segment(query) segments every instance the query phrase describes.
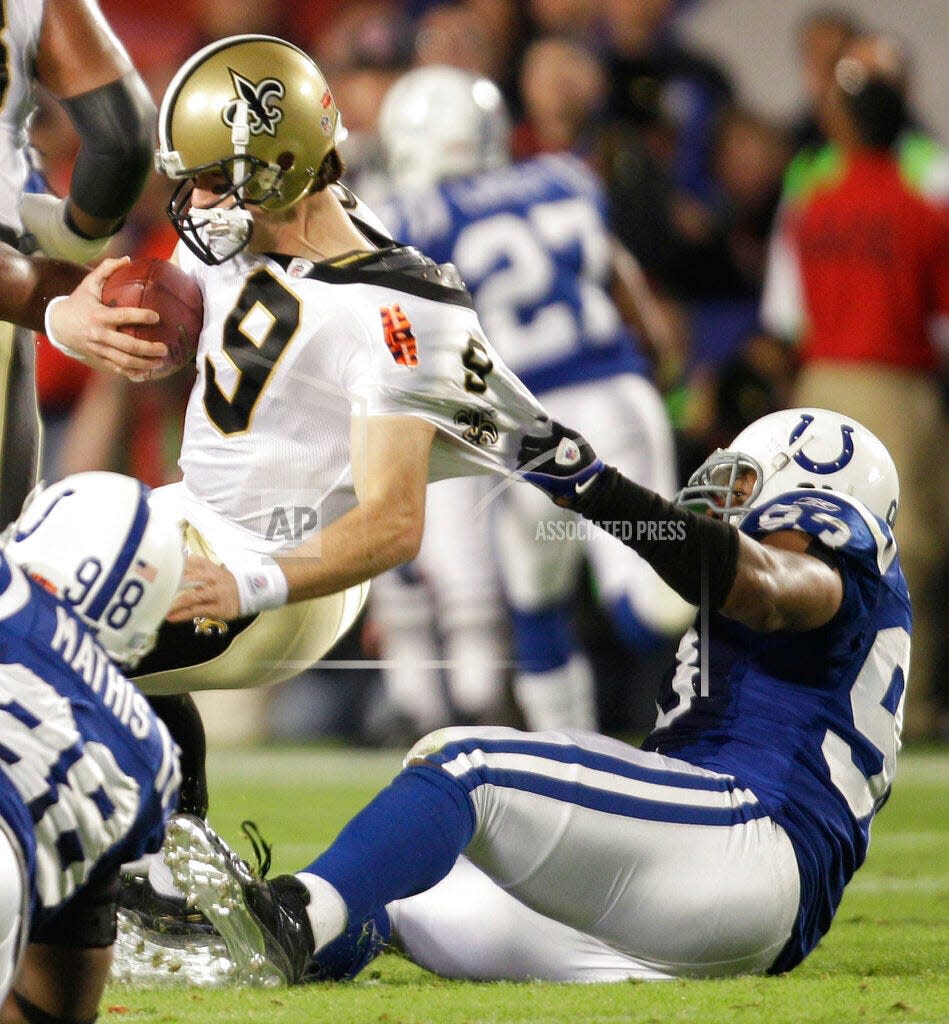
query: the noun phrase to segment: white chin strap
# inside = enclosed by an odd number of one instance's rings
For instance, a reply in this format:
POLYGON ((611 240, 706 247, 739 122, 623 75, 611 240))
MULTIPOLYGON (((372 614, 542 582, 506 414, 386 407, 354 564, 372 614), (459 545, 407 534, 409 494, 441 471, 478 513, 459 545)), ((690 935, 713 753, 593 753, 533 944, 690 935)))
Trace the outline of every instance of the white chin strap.
POLYGON ((199 229, 209 248, 217 258, 226 259, 236 254, 246 245, 252 229, 253 217, 249 210, 239 207, 226 208, 191 209, 190 218, 195 227, 199 229))

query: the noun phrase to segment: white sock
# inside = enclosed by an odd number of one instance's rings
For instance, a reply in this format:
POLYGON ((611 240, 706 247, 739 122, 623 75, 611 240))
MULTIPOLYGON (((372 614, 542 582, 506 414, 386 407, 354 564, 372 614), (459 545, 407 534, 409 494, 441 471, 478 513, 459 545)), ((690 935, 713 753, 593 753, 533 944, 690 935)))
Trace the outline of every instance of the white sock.
POLYGON ((185 898, 185 894, 175 886, 170 868, 166 864, 160 850, 158 853, 146 855, 148 880, 154 890, 160 895, 181 898, 185 898))
POLYGON ((348 909, 343 899, 336 889, 322 877, 306 872, 298 872, 295 876, 307 889, 310 895, 310 900, 306 909, 315 941, 315 951, 319 950, 345 931, 348 920, 348 909))
POLYGON ((483 626, 458 627, 447 631, 444 640, 445 659, 449 662, 447 677, 452 700, 456 708, 467 720, 487 722, 495 719, 503 704, 504 679, 509 653, 506 640, 498 623, 488 623, 483 626))
POLYGON ((596 727, 596 717, 594 684, 591 666, 584 656, 575 653, 565 665, 549 671, 535 673, 519 672, 514 682, 514 694, 529 731, 544 731, 568 728, 594 731, 596 727))

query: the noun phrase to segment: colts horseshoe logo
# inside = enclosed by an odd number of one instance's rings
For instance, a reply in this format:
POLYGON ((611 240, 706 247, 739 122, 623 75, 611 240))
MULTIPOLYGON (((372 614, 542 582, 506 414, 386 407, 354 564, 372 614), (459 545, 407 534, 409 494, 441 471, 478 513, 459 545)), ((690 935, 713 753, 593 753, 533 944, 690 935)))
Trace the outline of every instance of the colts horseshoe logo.
POLYGON ((46 519, 59 502, 65 498, 75 493, 73 489, 67 489, 56 496, 45 511, 44 510, 35 522, 25 529, 17 529, 14 536, 14 542, 20 542, 31 536, 46 519))
MULTIPOLYGON (((846 467, 852 460, 854 453, 854 444, 852 436, 854 428, 848 425, 841 425, 842 450, 839 456, 835 459, 823 462, 817 462, 808 458, 800 451, 794 454, 793 459, 805 471, 816 474, 825 475, 836 472, 846 467)), ((789 444, 798 440, 815 418, 807 414, 801 414, 801 420, 792 431, 789 440, 789 444)))

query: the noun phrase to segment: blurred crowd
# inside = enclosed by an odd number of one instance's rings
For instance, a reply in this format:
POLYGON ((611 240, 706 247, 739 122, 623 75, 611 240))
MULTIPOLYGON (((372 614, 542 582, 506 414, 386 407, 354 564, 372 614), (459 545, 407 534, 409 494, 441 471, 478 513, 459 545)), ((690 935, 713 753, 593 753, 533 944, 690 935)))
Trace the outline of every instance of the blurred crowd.
MULTIPOLYGON (((841 57, 865 29, 843 10, 814 8, 786 44, 795 50, 806 104, 791 123, 775 123, 746 104, 726 68, 682 42, 676 24, 689 3, 673 0, 312 0, 182 0, 173 16, 136 0, 101 0, 101 6, 158 100, 180 62, 209 40, 241 31, 286 37, 314 55, 338 97, 350 138, 342 145, 350 185, 369 194, 385 188, 385 172, 376 131, 376 114, 389 87, 407 68, 446 63, 486 75, 500 86, 515 117, 515 157, 568 150, 584 158, 602 178, 609 197, 612 230, 637 259, 654 296, 659 321, 647 332, 653 368, 675 430, 681 478, 763 413, 792 404, 801 358, 780 317, 762 317, 762 298, 788 178, 805 154, 817 154, 832 129, 825 102, 841 57)), ((175 479, 180 423, 191 380, 187 372, 145 386, 97 375, 44 345, 40 352, 39 385, 46 426, 46 479, 90 468, 121 468, 154 485, 175 479)), ((376 666, 380 627, 370 619, 321 667, 267 697, 267 722, 272 736, 338 735, 350 741, 381 742, 415 736, 421 724, 387 701, 384 674, 376 666)), ((584 578, 576 600, 577 630, 597 670, 600 729, 633 733, 649 727, 658 665, 638 665, 634 680, 622 648, 589 596, 592 583, 584 578)), ((928 697, 911 704, 909 731, 915 735, 949 734, 949 684, 944 670, 947 641, 940 626, 927 626, 912 687, 928 697)), ((155 176, 109 253, 169 257, 177 239, 165 215, 169 183, 155 176)), ((926 605, 923 624, 941 622, 946 604, 945 516, 933 508, 934 533, 910 582, 913 595, 926 605)), ((35 120, 33 139, 53 189, 62 190, 74 152, 70 127, 52 103, 35 120)), ((904 90, 912 68, 907 54, 897 54, 893 80, 904 90)), ((414 671, 439 674, 443 665, 436 645, 414 671)), ((920 371, 939 381, 936 357, 920 371)), ((516 715, 501 697, 491 713, 516 715)), ((905 127, 927 136, 909 110, 905 127)), ((904 473, 903 490, 917 486, 916 478, 904 473)), ((945 429, 945 404, 936 414, 945 429)))

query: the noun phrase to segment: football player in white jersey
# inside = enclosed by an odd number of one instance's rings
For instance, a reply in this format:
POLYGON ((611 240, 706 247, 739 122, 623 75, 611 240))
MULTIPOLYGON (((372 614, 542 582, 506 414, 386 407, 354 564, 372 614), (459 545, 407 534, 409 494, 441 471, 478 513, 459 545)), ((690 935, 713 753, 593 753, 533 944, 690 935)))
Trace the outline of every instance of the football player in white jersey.
POLYGON ((136 678, 183 748, 183 806, 204 813, 203 732, 190 691, 263 685, 297 674, 325 653, 358 615, 371 577, 416 555, 420 543, 427 481, 465 474, 513 471, 522 434, 543 432, 546 413, 491 349, 458 274, 391 240, 352 194, 337 183, 344 167, 336 147, 345 134, 335 102, 319 69, 305 53, 280 39, 253 35, 220 39, 189 59, 171 81, 160 106, 157 168, 179 182, 168 209, 181 239, 176 258, 203 288, 205 313, 180 460, 184 480, 158 493, 190 524, 186 582, 152 655, 142 661, 136 678))
POLYGON ((169 827, 170 859, 176 876, 221 931, 234 959, 264 981, 352 977, 389 935, 419 964, 446 976, 474 979, 605 981, 785 972, 800 964, 830 927, 846 886, 867 855, 873 817, 890 795, 900 738, 910 651, 911 608, 892 533, 900 489, 893 461, 877 438, 855 421, 823 409, 795 409, 764 416, 703 464, 674 504, 603 464, 579 435, 555 424, 553 436, 524 438, 524 474, 562 507, 573 507, 646 559, 700 613, 680 644, 677 669, 663 696, 656 727, 640 749, 590 732, 458 727, 435 731, 408 751, 401 774, 345 827, 332 845, 301 872, 262 882, 196 818, 176 815, 169 827))
POLYGON ((97 472, 76 474, 35 493, 0 542, 0 978, 0 1019, 19 1024, 92 1024, 108 977, 115 931, 119 865, 160 847, 167 817, 175 810, 180 776, 176 746, 145 698, 122 673, 148 650, 178 588, 185 562, 182 524, 152 503, 148 487, 124 475, 97 472))
MULTIPOLYGON (((0 524, 14 519, 35 482, 39 455, 39 426, 34 383, 34 329, 41 329, 49 298, 74 290, 86 274, 51 259, 83 264, 100 256, 140 193, 148 173, 155 108, 139 76, 93 0, 7 0, 0 9, 0 201, 0 312, 8 321, 0 324, 0 524), (59 101, 79 134, 80 146, 72 172, 69 196, 61 199, 48 194, 26 192, 31 171, 27 153, 29 123, 35 107, 35 85, 45 86, 59 101), (38 247, 50 260, 28 260, 14 251, 32 252, 38 247)), ((165 348, 136 340, 112 330, 118 323, 151 322, 155 317, 116 309, 108 314, 97 300, 103 279, 116 264, 108 264, 57 316, 57 336, 66 353, 106 369, 136 374, 153 367, 165 348)))
MULTIPOLYGON (((571 152, 555 152, 516 162, 510 153, 510 119, 500 89, 485 77, 451 66, 417 67, 396 81, 387 93, 379 113, 379 131, 393 188, 376 209, 394 235, 441 262, 452 262, 462 274, 493 346, 555 419, 580 424, 597 449, 627 475, 670 497, 676 490, 672 431, 639 335, 622 319, 618 305, 643 311, 642 285, 633 293, 625 266, 636 263, 608 231, 605 188, 590 168, 571 152)), ((510 488, 496 506, 494 540, 509 607, 516 666, 514 693, 528 728, 596 728, 593 671, 574 634, 572 602, 583 558, 589 559, 598 596, 620 639, 639 656, 670 646, 692 618, 692 611, 641 559, 617 559, 607 536, 584 527, 570 510, 551 510, 532 488, 510 488)), ((452 593, 456 570, 457 523, 464 511, 448 507, 430 523, 439 533, 426 539, 424 569, 452 593)), ((401 634, 406 624, 396 619, 388 631, 401 634)))

